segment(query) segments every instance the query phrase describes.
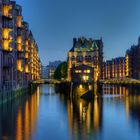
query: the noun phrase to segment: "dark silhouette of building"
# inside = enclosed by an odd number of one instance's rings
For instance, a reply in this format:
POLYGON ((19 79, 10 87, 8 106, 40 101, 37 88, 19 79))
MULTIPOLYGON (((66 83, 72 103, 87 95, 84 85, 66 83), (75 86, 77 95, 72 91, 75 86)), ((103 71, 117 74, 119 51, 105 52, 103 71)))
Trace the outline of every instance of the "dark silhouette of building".
POLYGON ((132 45, 131 48, 126 51, 126 77, 130 78, 139 79, 140 79, 140 38, 139 36, 138 43, 137 45, 132 45))

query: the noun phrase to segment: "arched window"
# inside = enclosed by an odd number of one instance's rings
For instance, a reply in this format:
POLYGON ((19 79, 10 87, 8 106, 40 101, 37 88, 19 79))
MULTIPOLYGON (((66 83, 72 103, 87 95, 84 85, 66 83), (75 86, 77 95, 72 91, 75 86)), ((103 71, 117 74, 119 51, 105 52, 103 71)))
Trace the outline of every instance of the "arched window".
POLYGON ((73 55, 71 58, 72 61, 75 61, 75 57, 73 55))
POLYGON ((92 58, 89 54, 88 56, 85 56, 85 60, 88 62, 89 62, 93 59, 92 58))
POLYGON ((80 61, 83 61, 83 56, 80 56, 80 61))
POLYGON ((88 56, 85 56, 85 61, 88 61, 88 56))
POLYGON ((88 61, 91 61, 92 59, 90 55, 88 57, 88 61))
POLYGON ((83 60, 83 56, 77 56, 76 59, 78 62, 82 62, 83 60))

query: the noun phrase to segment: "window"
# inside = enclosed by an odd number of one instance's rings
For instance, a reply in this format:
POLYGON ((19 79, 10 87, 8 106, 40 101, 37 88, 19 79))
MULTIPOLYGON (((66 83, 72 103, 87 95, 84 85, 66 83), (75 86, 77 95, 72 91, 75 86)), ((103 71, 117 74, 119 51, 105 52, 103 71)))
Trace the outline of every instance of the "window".
POLYGON ((75 61, 75 57, 73 55, 71 58, 72 61, 75 61))
POLYGON ((85 61, 90 62, 92 59, 93 58, 89 55, 87 56, 85 56, 85 61))
POLYGON ((75 70, 75 73, 82 73, 82 71, 80 70, 75 70))
POLYGON ((82 62, 83 60, 83 56, 77 56, 76 60, 79 62, 82 62))
POLYGON ((90 80, 89 79, 89 76, 83 76, 83 80, 86 81, 90 80))
POLYGON ((92 71, 88 70, 84 70, 84 73, 90 73, 92 71))

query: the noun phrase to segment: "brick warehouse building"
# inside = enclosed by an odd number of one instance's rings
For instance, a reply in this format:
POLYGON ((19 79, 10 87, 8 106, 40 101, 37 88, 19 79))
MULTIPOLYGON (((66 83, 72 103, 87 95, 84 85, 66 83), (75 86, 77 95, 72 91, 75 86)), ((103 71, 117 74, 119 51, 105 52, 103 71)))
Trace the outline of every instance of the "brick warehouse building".
POLYGON ((140 38, 139 36, 138 43, 137 45, 132 45, 131 48, 126 51, 126 57, 125 55, 126 59, 126 77, 135 79, 139 79, 140 81, 140 38))
POLYGON ((25 21, 24 20, 22 14, 22 7, 14 2, 16 1, 4 0, 0 0, 0 90, 1 92, 9 90, 14 90, 18 88, 22 89, 28 87, 28 83, 31 81, 35 80, 40 79, 41 73, 41 63, 38 54, 38 47, 36 42, 29 28, 29 24, 25 21))
POLYGON ((103 80, 110 79, 121 79, 125 78, 125 68, 126 66, 125 61, 125 57, 117 57, 119 58, 115 58, 111 60, 109 60, 105 62, 103 62, 102 67, 102 78, 103 80))
POLYGON ((68 81, 79 82, 96 81, 100 79, 101 75, 101 71, 103 59, 103 44, 102 39, 99 40, 87 39, 83 37, 76 39, 75 37, 73 40, 73 46, 69 52, 68 53, 68 81), (78 81, 77 80, 78 78, 78 81))
POLYGON ((140 80, 140 38, 139 36, 138 43, 137 45, 132 45, 131 48, 126 51, 125 57, 118 57, 111 60, 106 60, 108 61, 103 62, 102 67, 102 78, 103 80, 116 79, 123 79, 130 78, 140 80))

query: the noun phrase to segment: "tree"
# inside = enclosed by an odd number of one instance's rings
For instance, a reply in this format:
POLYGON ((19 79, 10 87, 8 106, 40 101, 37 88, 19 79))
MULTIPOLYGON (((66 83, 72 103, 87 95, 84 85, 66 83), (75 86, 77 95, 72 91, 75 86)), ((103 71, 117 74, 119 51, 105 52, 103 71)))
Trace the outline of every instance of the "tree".
POLYGON ((59 64, 55 71, 54 75, 54 79, 60 80, 68 78, 67 77, 67 62, 61 62, 63 63, 59 64))

